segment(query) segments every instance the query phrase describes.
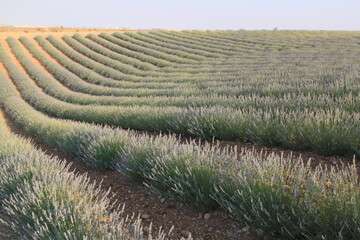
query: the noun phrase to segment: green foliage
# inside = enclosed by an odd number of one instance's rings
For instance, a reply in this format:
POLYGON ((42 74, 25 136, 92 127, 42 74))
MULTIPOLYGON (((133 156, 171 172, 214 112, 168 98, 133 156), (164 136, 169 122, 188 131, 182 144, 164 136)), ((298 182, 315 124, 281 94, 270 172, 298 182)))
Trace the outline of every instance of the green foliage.
POLYGON ((220 176, 214 196, 221 206, 229 210, 239 220, 259 230, 265 235, 277 238, 288 239, 357 239, 359 235, 357 223, 360 219, 358 214, 359 200, 359 186, 356 165, 337 168, 331 167, 330 169, 318 167, 314 170, 309 165, 304 165, 302 159, 295 160, 274 155, 270 155, 265 159, 259 154, 248 152, 236 163, 234 168, 225 170, 220 176))

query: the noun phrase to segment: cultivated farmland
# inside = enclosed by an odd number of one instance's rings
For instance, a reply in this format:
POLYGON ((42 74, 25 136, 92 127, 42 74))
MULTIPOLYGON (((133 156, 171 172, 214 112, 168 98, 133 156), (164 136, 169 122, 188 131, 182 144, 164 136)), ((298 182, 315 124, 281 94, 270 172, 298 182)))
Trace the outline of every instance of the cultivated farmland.
MULTIPOLYGON (((146 239, 150 231, 146 224, 150 217, 143 213, 144 224, 138 218, 126 219, 121 209, 113 207, 110 194, 105 188, 92 183, 93 178, 72 173, 63 161, 37 148, 40 141, 48 150, 67 155, 81 165, 88 166, 100 176, 109 172, 123 175, 147 186, 161 195, 161 202, 170 201, 183 204, 202 213, 220 213, 232 217, 230 230, 209 233, 188 231, 179 225, 169 234, 157 231, 156 219, 151 219, 155 225, 152 237, 158 239, 177 239, 181 237, 205 237, 238 239, 242 236, 246 239, 360 239, 360 189, 357 162, 360 155, 360 32, 300 31, 154 31, 93 32, 9 35, 0 40, 0 103, 1 107, 0 132, 0 198, 4 214, 2 220, 15 235, 29 239, 146 239), (33 142, 23 138, 33 138, 33 142)), ((187 224, 197 226, 195 221, 187 219, 187 224)), ((220 229, 225 225, 214 223, 220 229)))

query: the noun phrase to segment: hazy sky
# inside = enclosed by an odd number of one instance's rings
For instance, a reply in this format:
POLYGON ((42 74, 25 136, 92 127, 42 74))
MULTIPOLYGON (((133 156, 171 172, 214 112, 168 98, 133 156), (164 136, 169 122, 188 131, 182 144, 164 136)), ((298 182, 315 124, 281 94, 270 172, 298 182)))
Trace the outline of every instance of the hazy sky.
POLYGON ((34 26, 94 27, 99 28, 140 28, 144 29, 157 28, 180 29, 272 29, 276 27, 280 29, 360 30, 360 0, 236 0, 158 0, 147 1, 141 0, 18 0, 0 0, 0 24, 34 26))

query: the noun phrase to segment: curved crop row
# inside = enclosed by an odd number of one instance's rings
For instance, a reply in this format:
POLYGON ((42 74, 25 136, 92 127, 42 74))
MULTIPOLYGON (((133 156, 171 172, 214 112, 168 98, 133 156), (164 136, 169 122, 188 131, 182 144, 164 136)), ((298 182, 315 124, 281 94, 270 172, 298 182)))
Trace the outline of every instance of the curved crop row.
POLYGON ((141 75, 142 75, 142 71, 133 67, 133 66, 116 61, 101 54, 94 52, 90 49, 84 46, 72 38, 66 35, 65 35, 61 37, 67 44, 75 50, 95 61, 107 66, 115 69, 126 74, 141 75))
MULTIPOLYGON (((344 88, 341 86, 335 86, 334 89, 325 89, 321 86, 314 86, 314 85, 314 81, 310 81, 311 87, 309 90, 305 89, 301 89, 299 85, 304 83, 306 84, 308 80, 299 83, 299 81, 289 81, 290 85, 294 83, 293 89, 288 86, 278 86, 278 88, 273 90, 271 89, 269 92, 270 95, 275 94, 279 95, 280 94, 286 94, 291 93, 295 91, 299 92, 303 92, 305 93, 309 91, 310 93, 315 95, 324 93, 329 92, 335 92, 332 94, 337 94, 337 92, 341 92, 345 91, 345 93, 349 91, 351 92, 358 91, 356 88, 351 88, 349 84, 349 88, 344 88)), ((229 96, 234 95, 238 96, 244 93, 242 89, 246 89, 245 92, 250 92, 254 92, 251 86, 247 86, 242 84, 240 88, 237 86, 238 90, 232 86, 225 88, 223 87, 219 89, 212 87, 212 89, 207 90, 207 92, 202 91, 207 94, 212 94, 210 95, 219 94, 229 96)), ((259 83, 254 82, 255 78, 254 80, 246 82, 244 83, 251 84, 257 84, 259 87, 259 83)), ((298 76, 293 73, 289 71, 288 75, 294 78, 298 76)), ((75 67, 74 62, 72 65, 70 61, 66 66, 74 68, 75 67)), ((189 79, 193 79, 193 81, 197 81, 199 77, 192 77, 189 79)), ((178 90, 186 93, 189 88, 178 90)), ((263 69, 262 69, 265 79, 267 76, 263 69)), ((80 68, 77 72, 81 74, 82 69, 80 68)), ((86 71, 91 75, 92 71, 88 70, 86 71)), ((169 91, 167 95, 172 95, 171 91, 169 91)), ((307 71, 311 69, 307 68, 302 71, 307 71)), ((99 81, 99 79, 97 78, 92 81, 99 81)), ((155 95, 165 95, 161 93, 155 95)), ((205 79, 208 76, 204 75, 205 79)), ((315 84, 319 84, 317 81, 315 84)), ((255 89, 255 92, 259 90, 255 89)), ((174 81, 177 79, 173 79, 174 81)))
MULTIPOLYGON (((223 34, 220 36, 214 36, 210 34, 197 31, 184 31, 180 32, 170 32, 179 37, 183 38, 187 40, 191 40, 212 48, 219 48, 228 51, 242 52, 244 49, 259 50, 261 51, 266 50, 268 51, 277 50, 280 48, 288 47, 292 49, 300 46, 298 41, 291 41, 291 39, 281 42, 277 39, 276 41, 272 39, 268 39, 260 41, 260 38, 250 40, 245 36, 240 33, 236 35, 236 39, 229 39, 227 34, 223 34), (219 40, 223 44, 219 45, 219 40), (231 46, 231 48, 228 47, 231 46)), ((166 31, 162 33, 167 33, 166 31)))
POLYGON ((234 45, 238 45, 242 47, 242 48, 251 49, 259 51, 278 51, 278 49, 286 47, 294 50, 298 48, 304 47, 304 44, 299 41, 289 38, 284 41, 280 42, 279 39, 273 40, 275 39, 265 39, 261 40, 259 37, 255 38, 245 35, 240 33, 232 38, 230 34, 205 34, 198 31, 191 31, 190 34, 198 37, 202 39, 207 39, 213 42, 221 41, 227 44, 234 45))
MULTIPOLYGON (((202 90, 202 95, 212 95, 217 94, 225 96, 233 96, 231 95, 239 96, 245 94, 256 93, 263 96, 270 95, 282 95, 297 92, 307 94, 309 93, 317 95, 326 93, 330 93, 336 95, 349 92, 354 92, 355 95, 360 90, 356 88, 350 88, 351 84, 356 84, 355 79, 351 82, 345 83, 350 87, 346 88, 335 84, 332 88, 325 88, 321 85, 317 86, 314 85, 322 83, 311 79, 305 79, 300 83, 297 81, 289 82, 285 85, 280 85, 276 90, 275 87, 265 91, 260 88, 266 87, 266 85, 260 85, 262 81, 266 80, 267 76, 264 72, 261 76, 264 80, 260 79, 260 81, 256 82, 257 78, 250 81, 244 81, 237 83, 237 86, 216 88, 215 86, 207 87, 205 83, 206 91, 202 90), (256 84, 256 88, 252 87, 253 84, 256 84), (249 86, 246 84, 252 84, 249 86)), ((67 59, 67 62, 63 63, 65 66, 74 71, 83 78, 87 78, 94 83, 100 83, 106 85, 114 85, 113 80, 100 79, 99 77, 93 78, 94 73, 90 70, 82 67, 67 59)), ((196 90, 194 89, 186 88, 188 89, 164 90, 159 91, 156 95, 193 95, 196 90)), ((109 94, 117 96, 134 94, 134 96, 147 96, 152 94, 150 93, 144 93, 144 91, 138 91, 126 90, 127 93, 116 93, 120 91, 112 89, 109 94)), ((66 61, 56 51, 52 52, 53 56, 62 61, 66 61)), ((42 39, 41 43, 49 52, 52 46, 48 46, 42 39)), ((192 81, 203 81, 202 78, 194 77, 192 81)), ((21 40, 27 47, 30 43, 21 38, 21 40)), ((305 68, 304 71, 312 72, 314 69, 305 68)), ((292 74, 292 77, 296 76, 292 71, 286 74, 292 74)), ((58 75, 56 77, 61 78, 64 74, 58 75)), ((55 69, 48 69, 50 72, 55 69)), ((203 77, 206 79, 207 75, 203 77)), ((99 94, 94 92, 97 96, 99 94)), ((201 83, 198 88, 203 84, 201 83)), ((125 90, 121 91, 125 92, 125 90)))
POLYGON ((203 38, 199 38, 191 35, 186 34, 186 32, 179 32, 173 31, 169 32, 165 31, 160 32, 166 35, 171 35, 174 39, 185 42, 185 43, 189 43, 216 50, 220 52, 223 52, 227 54, 232 53, 230 54, 235 54, 235 53, 243 50, 240 45, 236 45, 230 46, 228 44, 224 44, 224 42, 214 42, 207 40, 203 38))
MULTIPOLYGON (((145 48, 151 49, 171 55, 180 57, 181 58, 188 59, 185 63, 192 64, 193 64, 197 62, 193 60, 203 60, 203 58, 198 55, 193 54, 184 52, 182 51, 171 49, 161 46, 155 44, 151 44, 146 42, 140 41, 138 39, 130 37, 132 33, 124 33, 122 34, 118 33, 114 33, 113 36, 117 37, 122 40, 125 41, 129 42, 135 45, 138 45, 145 48)), ((136 35, 135 32, 134 35, 136 35)))
POLYGON ((155 40, 169 44, 174 44, 172 45, 178 46, 182 48, 186 48, 190 51, 192 52, 199 51, 200 54, 202 52, 204 56, 214 58, 222 58, 225 56, 222 54, 210 51, 207 51, 210 49, 204 49, 201 47, 196 46, 186 43, 181 43, 178 41, 177 41, 160 36, 156 34, 152 31, 149 31, 147 35, 148 38, 155 39, 155 40))
MULTIPOLYGON (((105 78, 101 78, 101 76, 94 76, 95 73, 88 69, 68 59, 58 52, 50 45, 43 39, 39 37, 35 38, 37 39, 41 46, 60 62, 67 68, 75 73, 82 78, 86 79, 96 84, 101 84, 107 86, 127 86, 120 82, 105 78)), ((39 52, 35 46, 29 41, 25 38, 21 37, 20 40, 36 58, 40 61, 48 58, 44 54, 39 52), (42 57, 39 59, 39 55, 42 57)), ((207 74, 200 79, 196 76, 195 78, 191 78, 182 80, 183 81, 189 81, 191 80, 196 82, 201 81, 207 79, 207 74)), ((174 90, 170 89, 167 93, 171 94, 175 91, 180 92, 185 92, 185 90, 181 89, 174 90)), ((47 70, 51 72, 55 69, 51 68, 47 70)), ((174 83, 168 83, 165 85, 174 85, 174 83)), ((148 83, 147 88, 153 84, 148 83)), ((55 75, 60 77, 65 74, 55 75)), ((191 93, 189 87, 187 93, 191 93)), ((62 68, 60 71, 65 72, 62 68)), ((160 96, 164 94, 160 92, 160 96)), ((172 79, 176 82, 177 79, 172 79)), ((159 85, 154 84, 154 87, 159 85)), ((47 64, 43 63, 46 67, 47 64)), ((55 68, 59 70, 59 67, 55 68)), ((229 81, 233 81, 230 78, 229 81)), ((223 89, 225 94, 225 89, 223 89)), ((179 95, 178 93, 174 95, 179 95)), ((137 95, 136 93, 133 94, 137 95)))
POLYGON ((162 59, 172 64, 175 63, 181 63, 194 62, 191 60, 182 58, 182 57, 177 56, 169 54, 156 50, 138 45, 125 40, 123 39, 127 39, 126 36, 122 38, 122 36, 120 36, 115 33, 111 35, 110 35, 106 33, 102 33, 98 36, 105 38, 105 39, 125 48, 142 53, 143 54, 155 57, 155 58, 162 59))
POLYGON ((105 47, 90 40, 77 33, 72 36, 73 38, 85 46, 91 49, 96 52, 113 59, 123 63, 129 64, 139 69, 144 71, 155 70, 156 68, 154 65, 147 63, 141 61, 135 58, 129 57, 125 55, 121 54, 118 53, 106 48, 105 47))
POLYGON ((158 67, 163 67, 171 65, 169 62, 164 60, 153 57, 154 56, 145 55, 136 51, 128 49, 124 47, 122 47, 102 37, 92 34, 88 34, 86 37, 99 44, 111 50, 124 55, 138 59, 145 62, 150 63, 158 67))
MULTIPOLYGON (((100 79, 99 82, 103 82, 107 84, 111 83, 115 85, 117 83, 127 81, 140 82, 150 85, 151 84, 146 82, 151 82, 154 84, 160 84, 159 81, 164 85, 173 85, 177 83, 168 83, 169 78, 175 78, 181 76, 182 72, 173 72, 167 73, 155 72, 149 73, 149 76, 133 76, 124 74, 122 79, 114 79, 101 75, 100 72, 105 72, 107 68, 102 68, 102 64, 94 61, 87 62, 87 58, 78 53, 71 48, 67 47, 55 38, 51 38, 58 46, 66 47, 64 48, 58 49, 51 44, 47 41, 41 36, 37 36, 35 39, 43 49, 47 52, 58 61, 65 67, 78 75, 91 81, 95 82, 94 78, 100 79), (72 60, 62 51, 70 51, 66 54, 74 54, 73 56, 77 61, 72 60), (99 69, 95 73, 92 68, 99 69), (166 84, 162 82, 167 82, 166 84)), ((20 40, 25 39, 24 37, 21 37, 20 40)), ((112 69, 116 72, 118 71, 112 69)))
POLYGON ((163 31, 152 31, 148 33, 150 33, 152 37, 154 37, 157 39, 161 39, 162 41, 171 43, 179 45, 198 50, 206 51, 210 53, 212 53, 212 57, 225 57, 233 54, 233 52, 229 51, 219 50, 221 49, 216 49, 204 46, 202 44, 193 42, 185 39, 179 38, 172 34, 171 33, 167 34, 163 31))
POLYGON ((212 54, 208 52, 199 50, 196 50, 182 46, 177 45, 163 41, 160 41, 156 39, 151 37, 148 33, 144 32, 142 32, 134 33, 130 32, 123 33, 131 37, 142 41, 146 43, 152 44, 158 46, 160 46, 167 49, 172 49, 176 51, 180 51, 186 53, 196 56, 196 58, 194 57, 195 60, 204 60, 212 56, 212 54))
MULTIPOLYGON (((41 45, 47 51, 67 68, 72 71, 82 78, 86 79, 96 84, 100 84, 107 86, 127 86, 120 82, 105 78, 98 76, 94 76, 94 72, 70 60, 63 56, 58 52, 50 45, 43 39, 37 36, 37 39, 41 45)), ((28 49, 38 60, 42 61, 48 58, 44 54, 39 52, 35 46, 29 41, 25 38, 20 38, 21 41, 28 49), (39 55, 41 58, 39 59, 39 55)), ((51 72, 55 69, 51 68, 47 70, 51 72)), ((192 79, 194 81, 198 81, 197 77, 192 79)), ((152 85, 150 82, 148 85, 143 85, 148 87, 152 85)), ((60 77, 65 74, 56 75, 60 77)), ((173 85, 173 83, 169 83, 166 85, 173 85)), ((176 91, 182 91, 180 88, 176 91)), ((65 72, 62 68, 60 71, 65 72)), ((48 65, 43 63, 45 67, 48 65)), ((202 78, 206 79, 206 75, 202 78)), ((59 70, 59 67, 55 68, 59 70)), ((172 91, 167 91, 170 93, 172 91)), ((176 81, 176 79, 173 80, 176 81)), ((135 85, 130 85, 133 86, 135 85)), ((157 86, 159 85, 154 85, 157 86)))
POLYGON ((50 35, 45 38, 54 46, 68 57, 74 61, 80 63, 80 64, 105 77, 120 80, 124 79, 126 75, 123 73, 105 65, 93 60, 92 59, 81 54, 75 51, 70 47, 64 44, 53 36, 50 35))
MULTIPOLYGON (((134 68, 134 67, 127 64, 124 64, 120 62, 93 51, 93 50, 88 48, 84 46, 80 43, 72 38, 68 36, 63 36, 62 39, 70 46, 75 50, 97 62, 105 65, 120 71, 130 75, 131 74, 136 76, 140 76, 147 77, 145 76, 157 77, 155 76, 163 77, 165 73, 155 72, 154 71, 148 72, 141 71, 138 69, 134 68)), ((57 44, 62 44, 59 42, 57 42, 57 44)), ((168 73, 166 76, 170 77, 168 73)))
POLYGON ((100 105, 106 105, 127 106, 131 105, 158 106, 197 107, 209 107, 214 106, 231 107, 235 109, 246 109, 250 108, 265 109, 279 108, 290 109, 296 108, 298 111, 305 108, 318 109, 342 109, 349 112, 360 111, 357 107, 360 100, 360 96, 354 97, 350 95, 338 97, 336 104, 330 104, 332 96, 328 95, 318 96, 318 98, 298 95, 297 98, 290 95, 280 98, 252 96, 243 96, 239 98, 228 98, 213 96, 208 97, 204 96, 192 97, 148 97, 144 98, 126 97, 95 96, 72 91, 61 85, 53 78, 42 71, 21 49, 18 43, 14 39, 8 38, 7 41, 15 56, 30 76, 46 93, 63 101, 81 105, 87 105, 91 104, 100 105))
MULTIPOLYGON (((183 89, 140 89, 120 89, 120 87, 125 87, 123 83, 109 79, 97 77, 92 71, 81 66, 63 57, 58 52, 51 52, 55 58, 68 68, 72 70, 71 71, 48 59, 48 57, 31 42, 27 38, 21 37, 20 40, 22 43, 30 52, 59 82, 61 82, 68 87, 74 90, 96 95, 123 96, 135 96, 158 95, 172 95, 170 94, 179 95, 191 95, 191 91, 183 89), (93 84, 91 84, 82 80, 83 79, 87 80, 93 84), (72 72, 76 72, 76 75, 72 72)), ((45 39, 38 38, 39 43, 50 52, 51 48, 47 45, 45 39)))
MULTIPOLYGON (((186 36, 190 36, 194 37, 198 40, 209 43, 214 44, 221 42, 223 45, 237 48, 238 52, 240 49, 238 48, 245 49, 249 49, 264 50, 263 45, 261 44, 255 44, 247 43, 239 41, 235 42, 228 39, 227 39, 225 33, 220 36, 215 36, 208 33, 210 32, 190 31, 183 31, 182 33, 186 34, 186 36)), ((238 38, 241 39, 242 36, 239 34, 238 38)))

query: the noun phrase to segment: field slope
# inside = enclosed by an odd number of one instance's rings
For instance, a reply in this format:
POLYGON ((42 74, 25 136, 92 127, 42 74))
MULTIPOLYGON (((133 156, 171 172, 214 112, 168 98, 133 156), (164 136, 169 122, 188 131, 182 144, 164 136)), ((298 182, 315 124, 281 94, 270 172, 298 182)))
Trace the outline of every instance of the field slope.
POLYGON ((221 207, 229 211, 236 219, 273 238, 355 239, 360 237, 359 215, 360 197, 356 160, 360 155, 360 32, 292 31, 158 31, 84 32, 10 35, 0 39, 0 89, 2 111, 29 133, 97 168, 115 170, 156 189, 163 194, 205 212, 221 207), (302 158, 224 147, 226 141, 232 145, 239 143, 275 149, 302 151, 336 158, 355 159, 352 165, 316 166, 302 158), (221 141, 217 145, 212 140, 221 141))

